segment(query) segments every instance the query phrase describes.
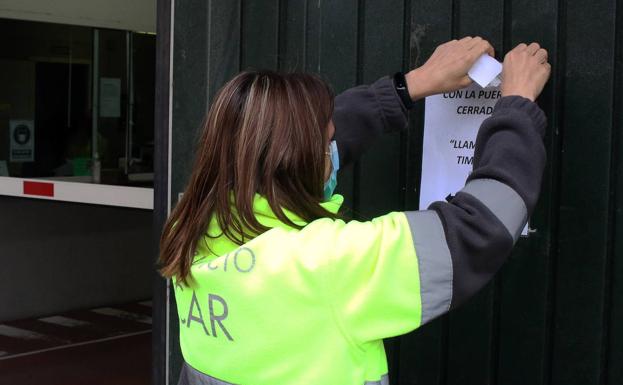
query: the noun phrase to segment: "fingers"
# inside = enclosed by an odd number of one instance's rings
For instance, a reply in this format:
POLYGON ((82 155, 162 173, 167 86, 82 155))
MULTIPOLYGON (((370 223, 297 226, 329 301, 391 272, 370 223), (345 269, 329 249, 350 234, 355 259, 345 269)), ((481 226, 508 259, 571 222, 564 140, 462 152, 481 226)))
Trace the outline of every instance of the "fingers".
POLYGON ((535 42, 534 42, 525 48, 529 55, 535 55, 541 48, 539 44, 535 42))
POLYGON ((492 45, 486 40, 481 39, 473 45, 469 51, 470 57, 473 60, 477 60, 481 55, 486 53, 491 56, 495 56, 495 51, 492 45))
POLYGON ((492 45, 486 40, 478 36, 465 41, 466 46, 469 51, 474 51, 474 56, 478 57, 484 53, 488 53, 491 57, 495 55, 495 51, 492 45))
POLYGON ((484 41, 481 37, 477 36, 473 38, 471 38, 465 42, 466 48, 470 50, 477 46, 482 42, 484 41))
POLYGON ((527 54, 535 57, 539 64, 542 64, 547 63, 548 59, 548 53, 546 49, 541 48, 539 44, 535 42, 534 42, 525 47, 524 50, 527 54))
POLYGON ((495 51, 493 47, 490 43, 479 36, 471 37, 473 36, 467 36, 458 40, 454 40, 447 42, 450 43, 458 44, 468 51, 474 51, 473 55, 478 57, 485 52, 491 56, 495 56, 495 51))
MULTIPOLYGON (((473 56, 479 57, 481 54, 486 53, 494 57, 495 53, 493 46, 489 42, 478 36, 475 37, 467 36, 459 40, 454 40, 452 41, 460 44, 469 51, 473 51, 473 56)), ((524 51, 530 55, 535 56, 539 59, 539 62, 543 63, 547 61, 548 57, 547 51, 540 47, 538 43, 534 42, 529 45, 522 43, 519 44, 511 51, 520 52, 524 51)))
POLYGON ((514 49, 510 51, 507 55, 512 53, 516 54, 520 53, 524 53, 530 56, 534 56, 540 64, 545 64, 548 60, 548 53, 546 49, 541 48, 539 44, 534 42, 529 45, 522 43, 518 44, 514 49))
POLYGON ((464 88, 472 84, 473 82, 473 80, 468 76, 464 76, 459 82, 459 86, 460 88, 464 88))
POLYGON ((479 45, 474 48, 475 49, 481 54, 486 53, 493 57, 495 56, 495 52, 493 46, 487 41, 483 40, 479 45))
POLYGON ((537 59, 539 63, 543 64, 547 62, 548 60, 548 53, 545 49, 541 48, 533 55, 537 58, 537 59))

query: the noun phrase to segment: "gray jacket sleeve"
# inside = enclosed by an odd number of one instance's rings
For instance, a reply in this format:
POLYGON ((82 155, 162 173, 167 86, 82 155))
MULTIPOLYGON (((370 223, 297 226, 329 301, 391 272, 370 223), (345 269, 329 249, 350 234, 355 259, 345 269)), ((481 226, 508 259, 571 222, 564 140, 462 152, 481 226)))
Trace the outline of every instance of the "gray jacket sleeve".
POLYGON ((418 260, 422 303, 422 324, 459 305, 483 287, 495 274, 509 255, 536 204, 540 190, 546 155, 543 140, 546 124, 545 115, 537 105, 529 100, 518 96, 507 96, 498 101, 491 116, 483 122, 476 139, 473 171, 468 178, 464 187, 446 202, 435 202, 425 211, 406 212, 418 260))
POLYGON ((392 79, 388 75, 369 85, 358 86, 347 90, 336 97, 333 118, 335 126, 335 133, 334 138, 337 143, 341 167, 356 161, 373 142, 384 133, 401 130, 407 128, 407 111, 395 90, 392 79))

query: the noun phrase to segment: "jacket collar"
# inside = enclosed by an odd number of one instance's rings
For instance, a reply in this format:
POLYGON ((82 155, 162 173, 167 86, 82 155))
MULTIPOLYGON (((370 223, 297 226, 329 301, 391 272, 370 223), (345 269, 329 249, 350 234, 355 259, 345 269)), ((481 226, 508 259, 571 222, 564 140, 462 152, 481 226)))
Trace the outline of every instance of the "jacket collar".
MULTIPOLYGON (((206 236, 197 244, 197 254, 211 258, 228 253, 237 248, 238 246, 223 234, 216 219, 212 218, 208 227, 208 234, 213 235, 212 239, 206 236)), ((253 209, 257 219, 263 225, 270 228, 280 228, 288 230, 293 229, 289 225, 280 221, 270 207, 267 199, 263 196, 259 194, 255 194, 253 204, 253 209)), ((336 215, 344 201, 343 195, 334 194, 329 201, 320 203, 321 207, 336 215)), ((286 209, 283 209, 284 214, 293 222, 298 225, 303 226, 307 224, 304 220, 297 215, 286 209)))
MULTIPOLYGON (((292 227, 280 221, 271 208, 267 199, 263 195, 256 194, 254 198, 253 207, 254 212, 259 222, 268 227, 275 227, 290 228, 292 227)), ((324 209, 336 215, 344 201, 343 196, 338 194, 334 194, 329 201, 323 202, 320 204, 324 209)), ((307 224, 304 220, 294 213, 286 209, 283 209, 284 215, 297 225, 303 226, 307 224)))

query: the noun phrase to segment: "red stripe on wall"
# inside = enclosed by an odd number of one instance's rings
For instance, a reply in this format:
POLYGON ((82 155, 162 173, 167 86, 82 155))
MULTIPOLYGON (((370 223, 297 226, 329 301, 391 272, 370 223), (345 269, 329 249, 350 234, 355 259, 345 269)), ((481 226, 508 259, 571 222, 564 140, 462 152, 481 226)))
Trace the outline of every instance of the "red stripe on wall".
POLYGON ((39 182, 25 181, 23 183, 23 193, 27 195, 33 195, 53 197, 54 195, 54 183, 39 182))

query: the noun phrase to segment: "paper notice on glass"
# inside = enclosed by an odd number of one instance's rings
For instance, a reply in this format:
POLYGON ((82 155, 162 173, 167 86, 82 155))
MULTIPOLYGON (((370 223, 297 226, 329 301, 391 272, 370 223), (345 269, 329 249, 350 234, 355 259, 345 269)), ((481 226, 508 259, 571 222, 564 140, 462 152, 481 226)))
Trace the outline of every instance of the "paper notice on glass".
POLYGON ((35 154, 34 153, 35 148, 34 147, 35 134, 34 127, 34 120, 24 120, 12 119, 9 121, 10 133, 10 149, 9 162, 33 162, 35 154))
POLYGON ((117 118, 121 116, 121 79, 117 78, 100 78, 100 98, 99 102, 100 106, 100 117, 106 117, 117 118))
POLYGON ((0 160, 0 176, 4 176, 8 177, 9 175, 8 166, 6 160, 0 160))
MULTIPOLYGON (((433 202, 443 200, 459 191, 465 184, 466 179, 473 169, 473 160, 476 137, 479 127, 484 120, 491 115, 494 105, 502 95, 498 87, 481 88, 478 84, 473 84, 467 88, 453 92, 427 97, 425 104, 425 119, 420 200, 420 209, 425 209, 433 202)), ((527 236, 527 225, 521 234, 527 236)))

